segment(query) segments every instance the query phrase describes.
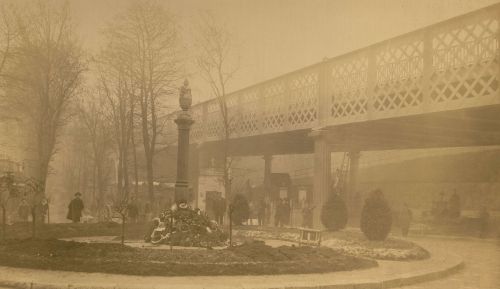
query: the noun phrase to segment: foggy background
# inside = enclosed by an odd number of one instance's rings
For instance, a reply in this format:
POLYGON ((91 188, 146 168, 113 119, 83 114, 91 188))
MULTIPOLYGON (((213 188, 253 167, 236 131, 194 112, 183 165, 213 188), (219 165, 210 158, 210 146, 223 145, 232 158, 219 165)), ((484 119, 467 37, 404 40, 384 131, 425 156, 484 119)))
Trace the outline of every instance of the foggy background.
MULTIPOLYGON (((180 1, 160 1, 176 15, 182 43, 185 74, 190 81, 194 103, 213 98, 207 85, 197 72, 194 64, 192 43, 195 26, 201 11, 208 10, 232 33, 238 53, 239 70, 230 84, 227 91, 231 92, 329 58, 364 47, 369 45, 498 2, 491 0, 455 0, 435 1, 431 0, 411 1, 406 0, 354 1, 314 0, 310 1, 284 0, 261 1, 219 0, 210 1, 200 0, 180 1)), ((103 42, 102 28, 131 2, 127 0, 70 0, 72 14, 77 25, 76 29, 84 48, 90 56, 98 52, 103 42)), ((360 161, 360 169, 426 157, 458 154, 498 149, 494 147, 482 148, 456 148, 377 152, 363 152, 360 161)), ((56 196, 55 220, 63 221, 67 201, 74 194, 63 188, 61 174, 67 170, 68 156, 73 153, 68 149, 61 149, 54 159, 46 193, 56 196)), ((0 123, 0 153, 20 162, 25 158, 18 144, 22 142, 21 132, 12 123, 0 123)), ((310 155, 274 156, 273 172, 285 172, 294 175, 296 171, 311 172, 312 160, 310 155)), ((255 184, 261 184, 263 164, 260 158, 240 158, 235 164, 236 168, 244 172, 244 177, 255 184)), ((439 184, 431 187, 409 190, 409 196, 421 190, 430 191, 429 199, 442 190, 439 184)), ((171 95, 168 100, 171 111, 177 110, 177 95, 171 95)), ((333 166, 339 166, 343 154, 334 154, 333 166)), ((88 70, 85 76, 91 83, 96 71, 88 70)), ((360 176, 360 188, 365 181, 373 185, 374 180, 365 180, 360 176)), ((397 186, 387 191, 389 195, 396 194, 397 186)), ((384 185, 384 177, 380 177, 377 184, 384 185)), ((489 192, 494 188, 482 188, 489 192)), ((444 190, 452 191, 451 185, 444 190)))

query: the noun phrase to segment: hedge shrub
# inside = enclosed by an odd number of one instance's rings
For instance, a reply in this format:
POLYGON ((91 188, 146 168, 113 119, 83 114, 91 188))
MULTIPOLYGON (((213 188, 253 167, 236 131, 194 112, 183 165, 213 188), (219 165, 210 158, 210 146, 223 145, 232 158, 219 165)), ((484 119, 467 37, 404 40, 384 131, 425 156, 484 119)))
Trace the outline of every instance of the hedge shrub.
POLYGON ((376 190, 370 194, 370 195, 365 201, 361 216, 360 228, 366 237, 370 240, 375 240, 380 241, 386 239, 391 229, 392 223, 392 213, 390 208, 383 194, 380 190, 376 190))
POLYGON ((236 194, 234 197, 232 204, 232 211, 231 215, 233 224, 238 225, 240 225, 249 218, 249 215, 250 211, 248 202, 244 195, 240 194, 236 194))
POLYGON ((330 197, 327 202, 323 205, 321 213, 321 222, 328 230, 333 231, 337 231, 345 228, 348 218, 348 212, 347 207, 343 199, 338 194, 334 193, 330 197))

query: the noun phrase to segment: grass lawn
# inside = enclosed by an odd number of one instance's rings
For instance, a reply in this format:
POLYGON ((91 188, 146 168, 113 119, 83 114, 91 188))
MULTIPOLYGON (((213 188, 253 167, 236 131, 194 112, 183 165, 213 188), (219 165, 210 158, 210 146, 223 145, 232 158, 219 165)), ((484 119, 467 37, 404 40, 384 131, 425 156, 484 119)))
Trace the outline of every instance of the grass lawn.
MULTIPOLYGON (((113 222, 109 222, 107 223, 72 223, 42 224, 36 226, 36 238, 42 239, 55 238, 53 239, 63 238, 97 236, 117 236, 121 235, 121 225, 113 222)), ((17 223, 7 227, 6 237, 9 239, 22 239, 31 238, 31 223, 17 223)), ((148 224, 144 223, 138 223, 134 224, 126 224, 126 239, 143 239, 148 229, 148 224)))
POLYGON ((222 250, 173 250, 175 251, 133 248, 116 244, 82 243, 52 239, 38 240, 27 239, 23 240, 8 240, 0 243, 0 265, 29 268, 85 272, 99 272, 135 275, 178 276, 211 275, 251 275, 315 273, 342 271, 368 268, 377 266, 376 261, 342 254, 329 248, 320 248, 285 246, 274 248, 267 246, 262 242, 253 242, 222 250))

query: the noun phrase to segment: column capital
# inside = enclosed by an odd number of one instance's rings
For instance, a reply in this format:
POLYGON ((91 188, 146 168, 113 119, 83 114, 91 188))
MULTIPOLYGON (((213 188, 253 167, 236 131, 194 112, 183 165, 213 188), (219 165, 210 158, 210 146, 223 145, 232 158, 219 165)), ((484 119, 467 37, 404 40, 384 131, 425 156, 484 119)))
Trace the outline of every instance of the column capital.
POLYGON ((262 156, 262 159, 267 160, 272 160, 273 159, 273 155, 269 154, 266 154, 262 156))
POLYGON ((325 128, 319 128, 317 129, 313 129, 308 135, 309 137, 316 138, 325 138, 327 135, 328 130, 325 128))
POLYGON ((188 112, 182 111, 184 112, 179 113, 177 118, 173 121, 177 124, 178 128, 178 129, 185 130, 189 130, 194 121, 191 116, 188 112))

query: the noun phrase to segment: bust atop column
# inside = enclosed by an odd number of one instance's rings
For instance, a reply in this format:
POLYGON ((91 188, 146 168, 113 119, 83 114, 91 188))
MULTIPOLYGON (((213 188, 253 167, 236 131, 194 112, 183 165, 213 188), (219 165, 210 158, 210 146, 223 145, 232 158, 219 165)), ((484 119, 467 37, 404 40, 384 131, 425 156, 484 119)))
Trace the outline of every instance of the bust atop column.
POLYGON ((180 88, 179 99, 179 103, 182 110, 185 111, 189 110, 192 104, 191 88, 189 87, 189 83, 187 79, 186 78, 182 86, 180 88))

